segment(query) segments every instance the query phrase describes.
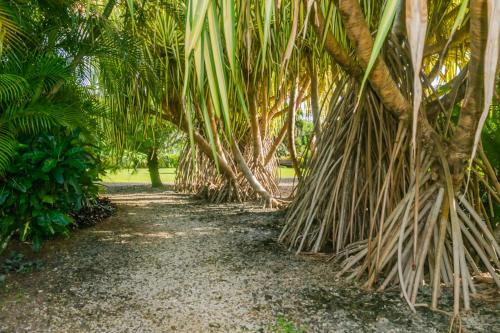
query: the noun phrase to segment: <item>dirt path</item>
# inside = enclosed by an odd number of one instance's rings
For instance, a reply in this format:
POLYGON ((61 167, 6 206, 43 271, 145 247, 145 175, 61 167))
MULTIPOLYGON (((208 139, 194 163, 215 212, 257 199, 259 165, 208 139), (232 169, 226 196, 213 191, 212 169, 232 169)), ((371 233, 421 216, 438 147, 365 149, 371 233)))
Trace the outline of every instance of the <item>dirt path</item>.
MULTIPOLYGON (((110 196, 119 206, 117 215, 95 227, 76 232, 70 239, 51 242, 44 250, 45 269, 40 272, 7 276, 7 285, 0 289, 0 332, 274 332, 280 319, 292 322, 310 332, 440 332, 447 329, 448 317, 422 309, 416 316, 411 313, 399 298, 397 290, 380 295, 360 291, 356 287, 334 279, 333 264, 317 257, 295 256, 275 243, 282 219, 281 213, 267 211, 256 206, 235 204, 212 205, 167 191, 159 192, 114 193, 110 196)), ((490 306, 481 306, 483 312, 470 314, 464 322, 474 331, 500 332, 499 311, 490 306)))

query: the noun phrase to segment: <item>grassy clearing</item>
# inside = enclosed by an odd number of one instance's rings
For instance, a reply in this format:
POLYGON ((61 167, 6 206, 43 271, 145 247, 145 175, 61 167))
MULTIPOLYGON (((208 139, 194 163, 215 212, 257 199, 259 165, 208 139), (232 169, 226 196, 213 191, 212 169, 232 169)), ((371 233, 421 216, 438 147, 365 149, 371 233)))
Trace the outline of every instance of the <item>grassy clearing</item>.
MULTIPOLYGON (((112 183, 150 183, 150 179, 149 172, 147 168, 141 168, 137 169, 121 169, 114 172, 108 171, 107 175, 103 177, 103 182, 112 183)), ((163 183, 169 183, 174 182, 175 178, 176 170, 175 168, 160 168, 160 177, 163 183)))
MULTIPOLYGON (((150 183, 149 173, 147 168, 141 168, 137 169, 121 169, 114 172, 112 171, 108 171, 107 175, 103 177, 103 182, 110 183, 150 183)), ((170 183, 174 182, 175 178, 176 170, 175 168, 160 168, 160 175, 162 182, 166 183, 170 183)), ((281 178, 293 178, 295 175, 294 168, 282 167, 279 170, 281 178)))
POLYGON ((295 176, 295 171, 293 168, 289 167, 280 167, 279 170, 279 174, 281 178, 294 178, 295 176))

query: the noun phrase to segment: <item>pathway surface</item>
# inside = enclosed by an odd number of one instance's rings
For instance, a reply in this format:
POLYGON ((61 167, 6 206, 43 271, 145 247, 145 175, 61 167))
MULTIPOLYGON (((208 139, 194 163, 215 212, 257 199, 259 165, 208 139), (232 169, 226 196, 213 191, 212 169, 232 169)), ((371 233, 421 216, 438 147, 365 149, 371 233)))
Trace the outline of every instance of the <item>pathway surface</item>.
MULTIPOLYGON (((6 287, 0 288, 0 332, 275 332, 279 322, 287 321, 310 332, 440 332, 448 329, 448 316, 422 309, 414 316, 400 299, 397 290, 380 295, 368 293, 334 278, 335 265, 320 256, 294 256, 275 242, 283 219, 282 213, 265 210, 256 205, 238 204, 213 205, 168 191, 142 192, 136 187, 133 193, 122 190, 109 196, 118 204, 118 214, 94 227, 76 232, 70 238, 50 242, 44 249, 45 269, 41 272, 8 275, 6 287)), ((499 332, 498 311, 490 305, 466 317, 464 323, 474 331, 499 332)))

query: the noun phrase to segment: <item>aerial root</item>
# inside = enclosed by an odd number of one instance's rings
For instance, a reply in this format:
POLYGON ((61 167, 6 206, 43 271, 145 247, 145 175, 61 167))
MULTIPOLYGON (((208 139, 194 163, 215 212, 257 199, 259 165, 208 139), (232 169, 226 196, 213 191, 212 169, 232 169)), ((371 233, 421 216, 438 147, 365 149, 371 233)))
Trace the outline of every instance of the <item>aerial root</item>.
POLYGON ((477 282, 477 277, 487 275, 497 290, 500 289, 499 260, 500 248, 494 237, 487 213, 497 196, 495 178, 482 171, 487 161, 475 160, 468 187, 461 188, 462 194, 451 184, 446 156, 436 147, 418 147, 416 158, 411 155, 410 136, 406 125, 389 117, 370 89, 366 90, 358 108, 353 113, 357 93, 348 82, 334 93, 332 108, 324 124, 321 141, 309 167, 309 175, 299 186, 296 199, 290 207, 279 240, 297 253, 332 253, 343 269, 335 275, 350 280, 362 280, 364 288, 382 291, 390 286, 398 285, 404 298, 412 309, 424 305, 436 310, 443 287, 452 287, 454 296, 453 315, 470 308, 471 297, 483 294, 484 290, 477 282), (421 297, 424 284, 431 287, 431 299, 421 297), (489 195, 481 196, 481 188, 487 188, 489 195), (413 168, 417 160, 419 168, 413 168))

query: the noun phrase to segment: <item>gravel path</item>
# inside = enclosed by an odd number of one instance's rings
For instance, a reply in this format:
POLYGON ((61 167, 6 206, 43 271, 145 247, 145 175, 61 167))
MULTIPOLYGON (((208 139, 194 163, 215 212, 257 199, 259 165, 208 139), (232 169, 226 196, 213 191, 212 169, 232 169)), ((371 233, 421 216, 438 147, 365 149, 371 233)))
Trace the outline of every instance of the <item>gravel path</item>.
MULTIPOLYGON (((400 299, 397 290, 380 295, 364 292, 356 287, 334 279, 334 265, 320 256, 295 256, 275 243, 282 221, 282 213, 263 209, 256 205, 238 204, 213 205, 168 191, 140 191, 136 186, 133 193, 121 190, 109 195, 118 205, 118 214, 95 227, 76 232, 70 238, 49 242, 42 255, 46 268, 41 272, 8 275, 6 286, 0 289, 0 332, 275 332, 279 321, 287 321, 309 332, 437 332, 448 330, 448 316, 422 309, 414 316, 400 299)), ((463 322, 473 331, 500 332, 499 310, 490 304, 481 308, 481 312, 468 315, 463 322)))

